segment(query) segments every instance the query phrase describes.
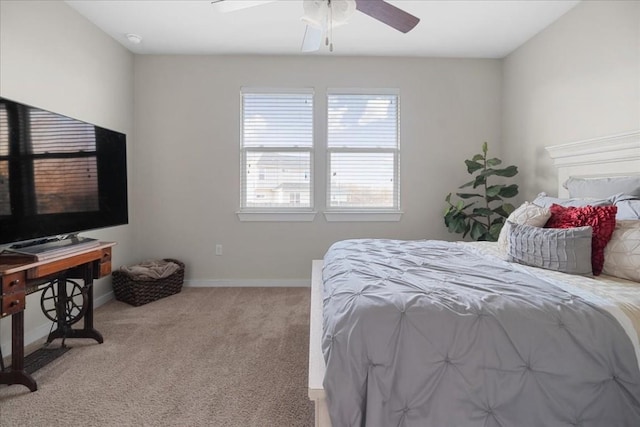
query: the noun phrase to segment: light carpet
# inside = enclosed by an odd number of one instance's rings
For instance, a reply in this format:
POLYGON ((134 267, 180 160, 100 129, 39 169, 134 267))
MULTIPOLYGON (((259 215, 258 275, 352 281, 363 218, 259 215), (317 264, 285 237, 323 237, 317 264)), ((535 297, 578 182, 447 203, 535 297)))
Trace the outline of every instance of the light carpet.
MULTIPOLYGON (((180 293, 140 307, 134 307, 113 300, 95 311, 95 327, 104 335, 105 341, 102 345, 90 340, 66 340, 72 349, 34 374, 40 390, 30 393, 26 387, 0 385, 0 426, 278 426, 313 426, 313 405, 307 398, 308 339, 310 290, 306 288, 186 288, 180 293)), ((51 345, 59 345, 59 339, 51 345)))

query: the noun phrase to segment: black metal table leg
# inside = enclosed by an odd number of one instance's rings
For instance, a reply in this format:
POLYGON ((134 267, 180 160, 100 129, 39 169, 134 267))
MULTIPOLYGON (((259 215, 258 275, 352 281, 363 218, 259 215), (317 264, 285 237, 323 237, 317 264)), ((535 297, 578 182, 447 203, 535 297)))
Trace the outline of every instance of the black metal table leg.
POLYGON ((93 327, 93 263, 88 263, 83 268, 82 279, 87 292, 87 309, 83 317, 84 325, 83 329, 74 329, 65 323, 65 306, 68 297, 66 293, 66 282, 61 279, 62 285, 59 284, 59 298, 57 303, 60 307, 58 315, 58 328, 50 333, 47 339, 47 344, 57 338, 88 338, 93 339, 100 343, 104 342, 103 336, 93 327))

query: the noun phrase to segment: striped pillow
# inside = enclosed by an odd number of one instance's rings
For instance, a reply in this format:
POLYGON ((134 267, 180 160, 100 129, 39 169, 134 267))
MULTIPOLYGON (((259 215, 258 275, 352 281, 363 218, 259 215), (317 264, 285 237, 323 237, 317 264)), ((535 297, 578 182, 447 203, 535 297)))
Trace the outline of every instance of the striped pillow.
POLYGON ((562 229, 543 228, 511 223, 509 234, 508 256, 510 261, 531 266, 573 274, 592 275, 591 253, 592 243, 592 228, 588 226, 562 229))

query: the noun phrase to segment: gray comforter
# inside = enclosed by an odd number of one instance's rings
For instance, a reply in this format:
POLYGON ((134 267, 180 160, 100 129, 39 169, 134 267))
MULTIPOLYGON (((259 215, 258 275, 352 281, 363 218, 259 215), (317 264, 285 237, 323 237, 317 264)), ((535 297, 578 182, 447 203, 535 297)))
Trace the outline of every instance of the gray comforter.
POLYGON ((324 322, 323 351, 327 367, 324 383, 333 427, 352 426, 419 426, 423 427, 470 426, 551 426, 640 427, 640 372, 631 341, 617 321, 606 311, 504 261, 479 255, 463 245, 437 241, 348 240, 334 244, 324 258, 324 322))

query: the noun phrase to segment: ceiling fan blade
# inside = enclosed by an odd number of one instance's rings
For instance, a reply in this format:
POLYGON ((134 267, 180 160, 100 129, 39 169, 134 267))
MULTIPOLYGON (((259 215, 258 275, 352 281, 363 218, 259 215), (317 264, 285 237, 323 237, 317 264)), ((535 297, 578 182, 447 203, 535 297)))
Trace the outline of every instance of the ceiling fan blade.
POLYGON ((356 7, 359 11, 396 29, 401 32, 406 33, 415 27, 419 23, 420 19, 382 0, 356 0, 356 7))
POLYGON ((307 25, 306 27, 301 49, 302 52, 311 52, 319 50, 322 42, 322 38, 323 32, 321 28, 318 28, 307 25))

